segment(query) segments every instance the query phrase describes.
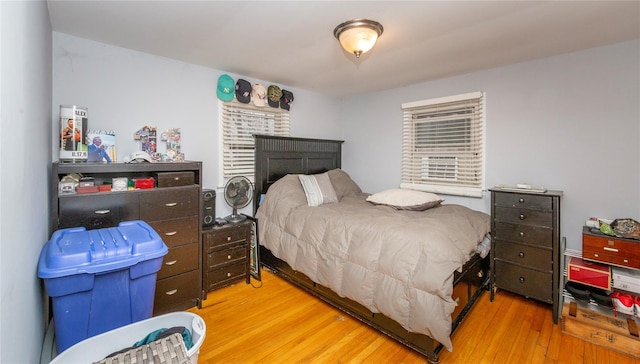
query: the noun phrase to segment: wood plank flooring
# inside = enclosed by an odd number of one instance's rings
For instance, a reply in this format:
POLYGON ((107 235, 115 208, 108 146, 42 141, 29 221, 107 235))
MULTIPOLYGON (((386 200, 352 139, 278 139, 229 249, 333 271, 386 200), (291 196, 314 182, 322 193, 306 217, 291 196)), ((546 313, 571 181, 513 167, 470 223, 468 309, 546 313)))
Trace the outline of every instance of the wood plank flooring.
MULTIPOLYGON (((243 282, 209 293, 201 309, 194 308, 190 310, 203 317, 207 324, 206 338, 200 349, 199 363, 277 363, 427 363, 427 358, 401 345, 269 272, 262 270, 262 282, 253 281, 251 286, 243 282)), ((559 363, 640 364, 640 360, 584 341, 562 333, 560 325, 553 324, 550 306, 500 290, 492 303, 486 291, 453 336, 453 352, 443 350, 440 355, 440 363, 559 363)))

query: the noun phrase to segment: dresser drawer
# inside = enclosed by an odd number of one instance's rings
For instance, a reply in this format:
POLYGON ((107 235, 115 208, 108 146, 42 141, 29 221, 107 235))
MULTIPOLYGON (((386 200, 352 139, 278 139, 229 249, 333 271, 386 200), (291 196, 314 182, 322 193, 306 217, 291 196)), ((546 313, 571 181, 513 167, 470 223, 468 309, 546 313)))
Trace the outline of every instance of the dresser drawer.
POLYGON ((528 209, 543 210, 548 211, 552 210, 552 199, 547 196, 526 194, 508 193, 495 194, 494 204, 497 206, 506 207, 510 207, 528 209))
POLYGON ((492 233, 495 240, 504 240, 521 243, 552 248, 553 242, 553 230, 546 227, 510 223, 496 222, 494 229, 492 233))
POLYGON ((191 243, 197 243, 199 235, 198 231, 200 221, 197 215, 182 218, 157 221, 148 221, 149 225, 155 229, 166 245, 170 248, 191 243))
POLYGON ((497 240, 495 244, 495 258, 505 261, 511 262, 515 264, 524 266, 540 270, 551 272, 553 267, 553 261, 552 250, 520 244, 510 243, 505 241, 497 240))
POLYGON ((246 260, 245 262, 229 265, 219 269, 212 270, 207 273, 208 290, 210 290, 224 286, 225 286, 238 280, 245 279, 247 274, 246 260))
POLYGON ((167 187, 184 186, 193 185, 195 182, 195 176, 194 172, 190 171, 185 171, 181 172, 162 172, 156 173, 157 186, 160 188, 167 187))
POLYGON ((196 305, 196 300, 200 295, 199 283, 201 279, 200 272, 197 270, 168 278, 157 280, 154 305, 154 312, 167 312, 169 308, 182 307, 192 307, 196 305))
POLYGON ((146 221, 163 220, 199 214, 199 186, 195 185, 186 187, 160 188, 147 191, 141 194, 140 209, 140 218, 146 221))
POLYGON ((207 252, 212 252, 213 250, 223 248, 227 245, 242 242, 246 242, 248 236, 250 225, 244 224, 243 225, 227 227, 218 230, 216 229, 207 230, 203 235, 204 239, 203 243, 207 249, 207 252))
POLYGON ((495 207, 495 218, 496 222, 504 222, 518 224, 551 227, 553 226, 553 215, 551 212, 534 210, 529 210, 522 208, 495 207))
POLYGON ((521 267, 501 261, 495 261, 495 282, 498 288, 500 288, 535 299, 549 303, 553 303, 552 290, 553 285, 552 280, 553 276, 552 273, 545 273, 530 269, 521 267))
POLYGON ((117 226, 119 222, 139 219, 139 211, 138 206, 139 198, 139 194, 135 192, 123 192, 121 193, 112 193, 85 195, 66 196, 59 199, 59 229, 73 227, 84 227, 87 229, 94 229, 112 227, 117 226))
POLYGON ((207 259, 207 266, 209 270, 214 269, 222 265, 227 264, 241 260, 246 263, 247 253, 247 243, 242 243, 233 246, 227 249, 212 252, 208 254, 207 259))
POLYGON ((193 270, 197 270, 199 265, 198 252, 198 243, 191 243, 193 244, 184 245, 170 249, 165 257, 164 257, 162 266, 157 276, 157 279, 161 279, 187 272, 193 270))
POLYGON ((582 255, 584 259, 592 260, 617 265, 633 268, 640 269, 640 241, 636 242, 625 239, 621 239, 613 237, 591 235, 589 234, 583 234, 582 255))

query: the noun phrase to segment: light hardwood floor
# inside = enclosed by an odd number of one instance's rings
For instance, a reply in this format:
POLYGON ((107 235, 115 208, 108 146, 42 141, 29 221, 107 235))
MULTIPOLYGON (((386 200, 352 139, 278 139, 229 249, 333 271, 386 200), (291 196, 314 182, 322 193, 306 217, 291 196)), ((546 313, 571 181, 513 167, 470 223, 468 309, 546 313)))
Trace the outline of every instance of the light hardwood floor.
MULTIPOLYGON (((207 324, 206 338, 200 350, 199 363, 381 363, 427 363, 425 357, 401 345, 269 272, 262 270, 262 287, 256 288, 261 282, 253 281, 251 286, 243 282, 209 293, 201 308, 189 310, 203 317, 207 324)), ((440 355, 440 363, 555 363, 640 364, 640 360, 584 341, 562 333, 560 324, 553 325, 550 306, 501 291, 491 303, 486 291, 453 337, 453 352, 443 350, 440 355)))

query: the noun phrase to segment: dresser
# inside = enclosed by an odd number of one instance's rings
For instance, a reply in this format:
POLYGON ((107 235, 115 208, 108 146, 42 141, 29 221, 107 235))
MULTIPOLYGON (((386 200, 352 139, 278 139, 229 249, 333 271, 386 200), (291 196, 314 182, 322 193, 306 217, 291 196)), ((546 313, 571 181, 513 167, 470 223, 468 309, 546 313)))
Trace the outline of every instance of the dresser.
POLYGON ((89 229, 95 229, 116 226, 122 221, 143 220, 155 229, 169 249, 157 274, 154 304, 154 315, 200 306, 203 294, 201 223, 201 180, 202 162, 184 162, 182 163, 108 163, 53 163, 51 176, 50 233, 63 228, 80 226, 89 229), (75 174, 91 178, 96 186, 112 183, 115 178, 125 178, 129 181, 149 181, 153 177, 153 188, 74 194, 67 194, 59 190, 59 182, 65 175, 75 174))
POLYGON ((627 238, 615 237, 602 234, 598 232, 591 232, 586 225, 583 229, 582 257, 585 259, 628 268, 640 269, 640 240, 627 238))
POLYGON ((561 258, 559 245, 560 237, 560 205, 561 191, 549 191, 542 193, 519 191, 507 191, 496 188, 491 189, 491 232, 492 238, 491 261, 491 288, 490 298, 492 302, 498 288, 547 303, 552 305, 554 323, 558 323, 560 295, 559 291, 561 258))
POLYGON ((249 269, 250 257, 250 246, 252 239, 254 221, 248 219, 243 222, 221 226, 217 226, 203 230, 203 243, 206 250, 206 259, 204 279, 204 285, 206 293, 229 285, 238 281, 244 280, 249 284, 251 275, 249 269))

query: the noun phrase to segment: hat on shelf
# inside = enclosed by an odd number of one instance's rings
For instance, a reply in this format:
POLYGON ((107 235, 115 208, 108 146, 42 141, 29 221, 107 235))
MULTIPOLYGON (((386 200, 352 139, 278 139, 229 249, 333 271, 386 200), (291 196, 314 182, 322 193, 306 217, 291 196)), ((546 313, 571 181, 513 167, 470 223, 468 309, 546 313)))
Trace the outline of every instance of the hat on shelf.
POLYGON ((262 107, 264 107, 266 104, 267 93, 267 89, 264 85, 260 84, 254 84, 252 90, 252 100, 255 106, 262 107))
POLYGON ((294 97, 292 92, 283 89, 282 92, 282 97, 280 100, 280 106, 281 108, 286 110, 290 110, 290 106, 293 101, 294 101, 294 97))
POLYGON ((218 98, 223 101, 232 101, 234 97, 234 81, 229 75, 225 74, 218 77, 217 94, 218 98))
POLYGON ((278 86, 274 85, 270 85, 268 88, 268 102, 269 106, 276 108, 280 107, 279 106, 279 103, 282 96, 282 92, 280 88, 278 86))
POLYGON ((235 88, 236 99, 240 102, 245 104, 250 102, 251 100, 251 93, 252 89, 251 84, 247 81, 243 79, 238 79, 235 88))

